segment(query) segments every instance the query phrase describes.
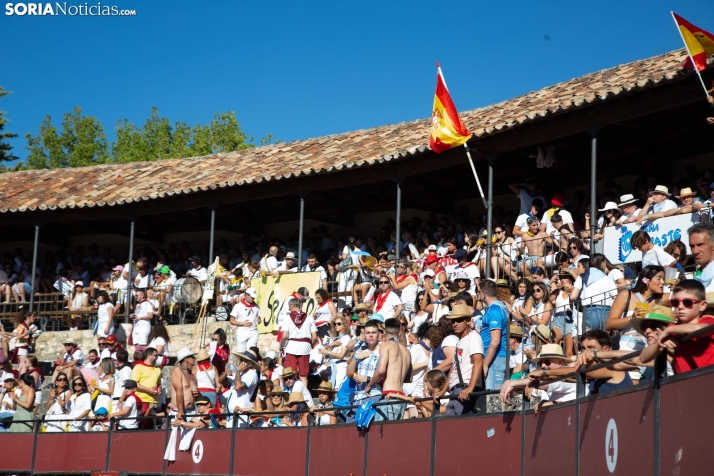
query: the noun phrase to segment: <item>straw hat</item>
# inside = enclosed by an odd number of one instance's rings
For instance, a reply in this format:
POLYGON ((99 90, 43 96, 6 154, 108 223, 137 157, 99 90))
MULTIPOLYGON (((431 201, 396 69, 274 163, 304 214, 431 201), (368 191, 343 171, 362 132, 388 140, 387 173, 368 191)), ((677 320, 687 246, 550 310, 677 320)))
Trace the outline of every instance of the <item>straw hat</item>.
POLYGON ((285 367, 282 372, 280 377, 282 378, 280 379, 284 379, 288 377, 296 375, 296 372, 290 367, 285 367))
POLYGON ((472 317, 472 313, 467 305, 463 304, 453 305, 451 313, 443 317, 450 319, 455 319, 465 317, 472 317))
POLYGON ((210 359, 210 355, 208 353, 205 349, 201 349, 196 356, 196 361, 199 362, 203 361, 208 360, 210 359))
POLYGON ((627 194, 620 196, 620 203, 617 205, 620 207, 631 204, 634 204, 639 199, 635 198, 632 194, 627 194))
POLYGON ((692 191, 690 187, 685 187, 680 190, 680 195, 675 197, 680 199, 682 198, 689 197, 693 197, 697 195, 697 193, 692 191))
POLYGON ((542 324, 530 328, 535 336, 546 344, 550 343, 551 333, 550 328, 542 324))
POLYGON ((356 305, 353 310, 355 313, 363 311, 367 311, 368 313, 372 313, 373 311, 363 302, 356 305))
POLYGON ((512 323, 509 327, 509 332, 511 337, 524 337, 524 333, 522 328, 520 326, 513 324, 512 323))
POLYGON ((663 195, 669 196, 670 194, 667 186, 661 185, 657 185, 654 189, 654 190, 649 193, 650 196, 656 193, 665 194, 663 195))
POLYGON ((537 363, 541 361, 541 360, 557 358, 558 359, 562 359, 564 363, 572 363, 573 360, 565 357, 562 349, 560 345, 556 344, 544 344, 542 348, 540 353, 537 358, 533 359, 533 362, 537 363))
POLYGON ((256 354, 253 351, 249 350, 244 351, 246 352, 240 353, 233 353, 233 355, 237 357, 239 359, 244 360, 253 364, 253 365, 257 365, 258 363, 256 354))
POLYGON ((599 209, 599 211, 604 212, 610 210, 616 210, 619 208, 617 204, 616 203, 612 201, 608 201, 605 205, 603 209, 599 209))
POLYGON ((314 390, 318 392, 331 393, 336 393, 336 390, 334 390, 331 383, 327 381, 322 381, 324 382, 321 382, 317 389, 314 390))
POLYGON ((644 318, 631 318, 630 323, 637 332, 644 335, 644 330, 641 325, 646 321, 655 321, 663 325, 667 326, 676 322, 675 320, 673 311, 668 307, 657 305, 651 305, 649 311, 644 318))
POLYGON ((291 392, 288 399, 286 403, 286 405, 290 405, 294 403, 305 403, 305 400, 303 395, 302 392, 291 392))
POLYGON ((506 279, 497 279, 495 282, 497 286, 500 286, 511 287, 506 279))

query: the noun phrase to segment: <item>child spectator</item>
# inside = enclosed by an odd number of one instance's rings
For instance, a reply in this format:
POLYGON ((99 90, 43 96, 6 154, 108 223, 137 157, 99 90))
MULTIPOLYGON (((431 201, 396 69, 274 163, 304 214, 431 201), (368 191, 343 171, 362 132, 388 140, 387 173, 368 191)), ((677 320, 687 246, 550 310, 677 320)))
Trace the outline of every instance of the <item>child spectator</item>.
POLYGON ((701 283, 695 280, 684 280, 675 286, 670 302, 675 311, 675 316, 678 322, 667 327, 660 335, 658 340, 659 346, 649 346, 643 350, 640 358, 642 362, 649 362, 664 350, 674 355, 673 364, 675 373, 680 373, 714 364, 714 334, 710 334, 693 338, 687 341, 680 343, 677 336, 682 336, 714 324, 714 316, 702 315, 707 307, 705 288, 701 283))
POLYGON ((632 248, 642 251, 642 266, 645 267, 649 265, 656 265, 664 267, 674 267, 678 261, 675 258, 667 253, 661 248, 653 244, 649 235, 647 232, 640 230, 632 234, 631 243, 632 248))

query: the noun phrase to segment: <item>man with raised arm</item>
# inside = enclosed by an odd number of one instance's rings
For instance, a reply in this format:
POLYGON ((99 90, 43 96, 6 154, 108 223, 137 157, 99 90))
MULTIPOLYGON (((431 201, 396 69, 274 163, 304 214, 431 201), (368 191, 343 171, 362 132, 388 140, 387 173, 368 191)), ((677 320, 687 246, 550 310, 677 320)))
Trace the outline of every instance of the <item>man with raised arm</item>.
MULTIPOLYGON (((364 389, 364 394, 369 395, 372 388, 382 381, 382 397, 381 401, 404 396, 403 383, 411 381, 411 355, 408 349, 399 342, 400 323, 398 319, 390 318, 385 321, 385 337, 379 348, 379 359, 377 368, 364 389)), ((402 419, 407 402, 397 404, 377 406, 376 409, 375 421, 392 420, 398 420, 402 419)))

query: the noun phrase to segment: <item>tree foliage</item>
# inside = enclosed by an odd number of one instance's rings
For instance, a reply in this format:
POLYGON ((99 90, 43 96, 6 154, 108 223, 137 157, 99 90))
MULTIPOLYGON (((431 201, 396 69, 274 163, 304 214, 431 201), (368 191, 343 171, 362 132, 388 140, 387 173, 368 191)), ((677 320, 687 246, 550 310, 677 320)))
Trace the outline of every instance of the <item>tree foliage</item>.
MULTIPOLYGON (((16 138, 18 135, 10 132, 3 132, 4 128, 8 121, 5 117, 5 112, 0 109, 0 163, 15 160, 18 158, 10 154, 12 146, 5 142, 8 139, 16 138)), ((0 98, 9 94, 11 92, 5 91, 0 85, 0 98)))
MULTIPOLYGON (((61 132, 57 130, 48 115, 40 126, 37 136, 27 135, 29 155, 27 161, 27 167, 32 169, 92 165, 111 162, 122 163, 191 157, 238 150, 254 147, 253 138, 245 135, 233 111, 216 114, 209 124, 191 127, 185 122, 176 122, 172 125, 168 118, 160 116, 158 108, 152 108, 150 116, 140 128, 126 119, 118 121, 115 127, 116 141, 108 145, 101 123, 94 117, 82 115, 80 107, 75 107, 73 113, 65 114, 61 132)), ((273 142, 273 135, 269 134, 260 140, 261 146, 273 142)))

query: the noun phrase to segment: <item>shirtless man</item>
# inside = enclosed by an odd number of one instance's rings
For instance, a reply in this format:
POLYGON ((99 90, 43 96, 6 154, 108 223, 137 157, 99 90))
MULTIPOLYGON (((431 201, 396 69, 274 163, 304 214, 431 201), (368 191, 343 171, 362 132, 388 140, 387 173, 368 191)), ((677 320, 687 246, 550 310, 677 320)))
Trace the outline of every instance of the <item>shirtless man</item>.
MULTIPOLYGON (((377 368, 364 390, 365 394, 369 395, 372 387, 382 380, 382 401, 390 399, 392 395, 404 396, 403 389, 403 383, 411 381, 411 354, 404 345, 399 342, 400 323, 398 319, 390 318, 385 321, 385 334, 384 341, 379 348, 379 359, 377 368)), ((376 407, 375 421, 392 420, 398 420, 402 419, 407 402, 401 404, 385 405, 376 407)))
POLYGON ((195 399, 199 394, 195 377, 191 371, 196 362, 195 353, 191 352, 188 348, 183 348, 178 353, 178 360, 172 371, 171 402, 169 406, 170 414, 176 415, 176 420, 185 420, 185 416, 195 413, 195 399))
POLYGON ((550 236, 539 229, 539 221, 534 217, 527 218, 528 230, 520 236, 522 240, 519 246, 519 254, 528 256, 518 261, 518 270, 525 276, 530 276, 530 268, 540 266, 545 267, 544 259, 545 251, 545 246, 546 240, 551 241, 550 236))

